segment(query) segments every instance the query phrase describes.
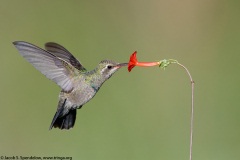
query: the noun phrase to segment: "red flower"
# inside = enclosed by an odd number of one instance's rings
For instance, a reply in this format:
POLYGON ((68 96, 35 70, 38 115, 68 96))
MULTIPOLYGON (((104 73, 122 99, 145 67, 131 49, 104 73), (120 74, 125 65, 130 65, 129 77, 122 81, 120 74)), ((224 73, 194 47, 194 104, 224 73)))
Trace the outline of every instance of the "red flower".
POLYGON ((140 66, 145 67, 155 66, 158 65, 159 67, 160 63, 161 62, 138 62, 137 57, 136 58, 137 51, 135 51, 130 57, 130 59, 128 65, 128 71, 130 72, 132 69, 133 68, 136 66, 140 66))

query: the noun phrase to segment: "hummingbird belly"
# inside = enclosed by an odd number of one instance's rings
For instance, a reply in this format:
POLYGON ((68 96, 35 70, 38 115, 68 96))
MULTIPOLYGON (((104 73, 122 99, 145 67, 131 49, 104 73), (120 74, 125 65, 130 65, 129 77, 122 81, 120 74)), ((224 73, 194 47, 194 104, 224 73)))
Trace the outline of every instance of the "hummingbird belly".
POLYGON ((62 91, 60 94, 60 99, 67 99, 67 108, 76 109, 83 105, 93 98, 96 93, 96 92, 91 86, 87 85, 82 85, 75 88, 70 92, 67 93, 67 92, 62 91))

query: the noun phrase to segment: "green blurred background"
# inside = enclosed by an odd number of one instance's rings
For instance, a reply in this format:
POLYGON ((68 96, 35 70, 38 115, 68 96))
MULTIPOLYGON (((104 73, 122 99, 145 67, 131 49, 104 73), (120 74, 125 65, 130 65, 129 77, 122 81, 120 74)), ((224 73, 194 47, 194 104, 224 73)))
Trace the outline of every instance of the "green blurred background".
POLYGON ((152 61, 171 58, 176 59, 181 63, 188 67, 196 83, 195 88, 195 107, 194 130, 193 160, 240 160, 240 105, 239 101, 240 79, 239 71, 240 67, 240 1, 234 0, 227 1, 219 0, 209 0, 195 1, 185 0, 181 1, 173 0, 168 1, 156 0, 143 1, 129 0, 115 1, 117 0, 64 1, 0 0, 0 71, 1 75, 0 82, 0 156, 70 156, 74 159, 89 160, 155 160, 159 159, 168 160, 187 160, 189 153, 189 138, 191 90, 189 79, 185 71, 176 65, 171 65, 164 71, 157 67, 149 68, 134 68, 130 74, 126 68, 119 71, 108 81, 104 84, 95 98, 78 111, 75 127, 69 131, 63 131, 56 129, 49 131, 48 128, 56 110, 60 88, 45 77, 20 56, 12 44, 13 41, 22 40, 29 42, 41 47, 47 42, 52 41, 62 44, 78 58, 87 69, 94 69, 99 62, 104 59, 110 59, 120 62, 127 62, 131 53, 137 50, 139 61, 152 61))

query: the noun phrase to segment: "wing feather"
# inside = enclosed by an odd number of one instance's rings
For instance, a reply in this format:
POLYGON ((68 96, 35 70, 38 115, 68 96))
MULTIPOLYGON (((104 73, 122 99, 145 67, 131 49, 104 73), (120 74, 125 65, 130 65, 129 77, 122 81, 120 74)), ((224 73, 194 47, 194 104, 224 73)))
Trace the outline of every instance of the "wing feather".
POLYGON ((65 60, 65 61, 69 63, 74 67, 80 71, 86 71, 86 70, 80 62, 65 48, 62 46, 56 43, 52 42, 49 42, 45 44, 45 49, 55 55, 55 56, 65 60))
POLYGON ((53 81, 57 84, 65 91, 69 91, 73 89, 73 85, 74 77, 78 71, 78 70, 73 67, 70 63, 59 57, 32 44, 26 42, 20 41, 15 41, 17 42, 13 42, 13 43, 18 50, 20 54, 38 70, 48 78, 53 81))

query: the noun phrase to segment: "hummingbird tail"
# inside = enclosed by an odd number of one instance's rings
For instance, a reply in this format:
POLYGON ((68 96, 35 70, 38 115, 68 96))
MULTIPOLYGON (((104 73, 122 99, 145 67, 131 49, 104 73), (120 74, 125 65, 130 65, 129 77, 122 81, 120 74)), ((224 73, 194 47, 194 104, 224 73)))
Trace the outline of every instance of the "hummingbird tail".
POLYGON ((75 123, 76 117, 76 113, 77 113, 76 109, 71 110, 71 109, 69 110, 65 108, 66 103, 67 99, 63 100, 65 101, 59 101, 59 104, 60 106, 55 114, 49 129, 50 131, 52 128, 53 127, 63 129, 67 129, 67 130, 71 128, 73 128, 73 127, 75 123))
POLYGON ((76 113, 77 113, 76 109, 72 110, 68 110, 70 111, 66 114, 67 115, 61 116, 58 115, 62 112, 61 111, 57 111, 50 126, 49 131, 50 129, 51 131, 52 127, 62 129, 67 129, 67 130, 71 128, 73 128, 73 127, 75 123, 76 117, 76 113))

